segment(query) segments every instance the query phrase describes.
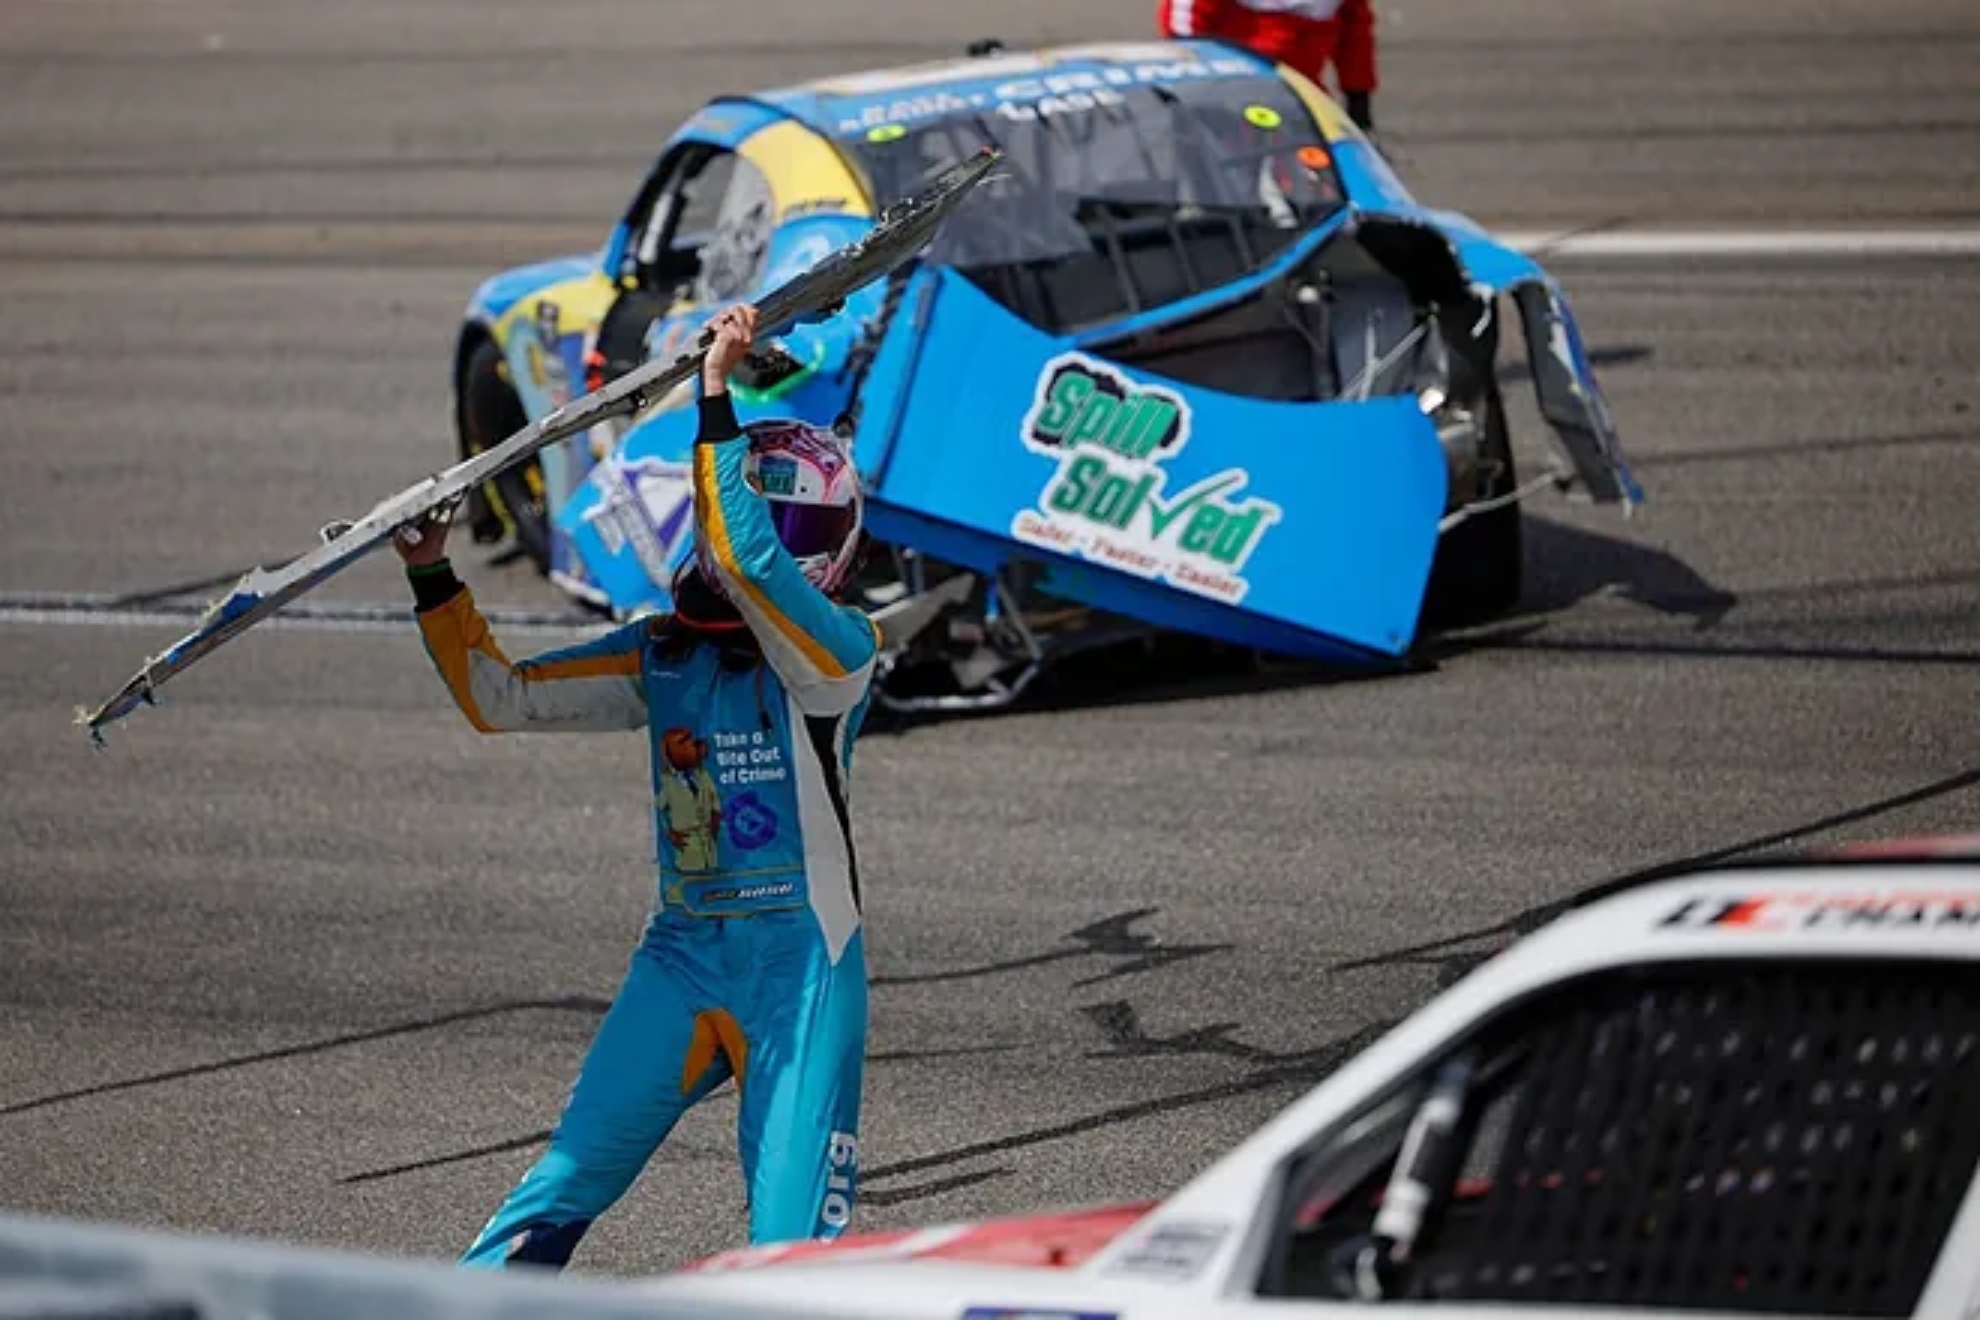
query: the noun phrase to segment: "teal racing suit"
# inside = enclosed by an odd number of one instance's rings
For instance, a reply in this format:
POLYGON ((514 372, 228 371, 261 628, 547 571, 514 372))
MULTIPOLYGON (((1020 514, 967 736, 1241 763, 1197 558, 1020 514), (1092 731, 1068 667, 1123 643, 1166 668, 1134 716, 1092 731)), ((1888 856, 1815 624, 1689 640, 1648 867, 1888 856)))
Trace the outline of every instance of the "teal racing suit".
POLYGON ((866 613, 827 597, 804 578, 743 472, 747 446, 726 393, 704 398, 693 460, 695 527, 755 645, 742 655, 662 619, 630 623, 597 640, 511 663, 450 567, 410 570, 426 651, 467 720, 481 732, 608 732, 645 728, 649 737, 659 879, 657 901, 619 990, 594 1039, 547 1148, 463 1255, 464 1266, 566 1265, 592 1222, 624 1194, 687 1108, 733 1077, 740 1097, 739 1142, 753 1244, 840 1234, 854 1209, 868 994, 859 888, 846 797, 853 744, 867 710, 880 633, 866 613))

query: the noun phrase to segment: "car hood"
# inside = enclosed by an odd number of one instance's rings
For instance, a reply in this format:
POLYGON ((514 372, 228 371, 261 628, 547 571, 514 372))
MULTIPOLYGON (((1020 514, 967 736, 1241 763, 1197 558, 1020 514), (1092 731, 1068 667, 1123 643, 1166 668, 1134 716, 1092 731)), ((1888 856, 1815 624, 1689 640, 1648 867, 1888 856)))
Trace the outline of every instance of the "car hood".
POLYGON ((784 1268, 799 1264, 846 1268, 876 1265, 891 1269, 906 1261, 964 1262, 1043 1270, 1071 1270, 1091 1258, 1154 1208, 1154 1201, 1109 1204, 1038 1215, 962 1222, 919 1229, 850 1234, 833 1241, 803 1240, 734 1250, 691 1264, 683 1272, 696 1274, 784 1268))
POLYGON ((1128 1317, 1151 1305, 1159 1312, 1174 1301, 1142 1281, 1097 1278, 1081 1268, 1155 1209, 1156 1202, 1104 1204, 1048 1214, 947 1224, 926 1228, 847 1235, 835 1241, 800 1241, 733 1250, 638 1284, 637 1290, 657 1300, 687 1305, 706 1320, 777 1320, 804 1315, 819 1320, 952 1320, 960 1317, 1031 1315, 1128 1317))

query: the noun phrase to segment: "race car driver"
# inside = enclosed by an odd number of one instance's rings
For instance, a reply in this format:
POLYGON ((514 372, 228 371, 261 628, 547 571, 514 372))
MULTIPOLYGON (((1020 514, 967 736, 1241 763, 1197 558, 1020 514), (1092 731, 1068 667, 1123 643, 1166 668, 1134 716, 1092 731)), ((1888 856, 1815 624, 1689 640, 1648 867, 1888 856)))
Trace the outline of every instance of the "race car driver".
POLYGON ((869 702, 879 637, 875 622, 837 597, 852 577, 862 540, 860 491, 845 445, 832 433, 789 421, 738 424, 726 381, 755 339, 755 309, 740 305, 719 313, 703 371, 699 434, 692 451, 696 544, 676 574, 674 612, 621 627, 594 641, 511 662, 445 556, 445 518, 398 537, 426 651, 465 718, 481 732, 609 732, 645 728, 650 742, 659 875, 657 901, 615 999, 598 1030, 548 1146, 462 1256, 465 1267, 565 1266, 593 1222, 626 1192, 683 1113, 730 1077, 740 1091, 739 1139, 752 1243, 839 1235, 854 1209, 867 994, 860 897, 846 804, 852 749, 869 702))
POLYGON ((1350 117, 1364 132, 1373 133, 1372 97, 1379 85, 1372 0, 1158 0, 1157 24, 1162 35, 1171 38, 1197 37, 1223 40, 1290 67, 1317 83, 1323 83, 1328 66, 1332 65, 1350 117))

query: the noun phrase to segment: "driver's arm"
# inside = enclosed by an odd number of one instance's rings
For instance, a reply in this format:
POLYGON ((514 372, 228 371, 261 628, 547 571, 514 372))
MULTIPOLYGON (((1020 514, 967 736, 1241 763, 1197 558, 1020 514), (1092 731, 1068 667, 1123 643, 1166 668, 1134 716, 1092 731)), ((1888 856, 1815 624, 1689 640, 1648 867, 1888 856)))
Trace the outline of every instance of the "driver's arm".
POLYGON ((836 602, 808 581, 777 535, 761 496, 746 483, 744 465, 748 447, 725 385, 705 386, 700 405, 700 431, 693 449, 694 508, 698 534, 709 549, 721 585, 750 628, 769 662, 807 714, 841 714, 859 702, 870 681, 879 651, 879 628, 862 610, 836 602))
POLYGON ((416 616, 426 651, 465 718, 480 732, 600 732, 638 729, 646 723, 647 711, 641 677, 643 621, 631 623, 598 639, 512 662, 501 648, 467 588, 445 561, 408 571, 416 600, 416 616))

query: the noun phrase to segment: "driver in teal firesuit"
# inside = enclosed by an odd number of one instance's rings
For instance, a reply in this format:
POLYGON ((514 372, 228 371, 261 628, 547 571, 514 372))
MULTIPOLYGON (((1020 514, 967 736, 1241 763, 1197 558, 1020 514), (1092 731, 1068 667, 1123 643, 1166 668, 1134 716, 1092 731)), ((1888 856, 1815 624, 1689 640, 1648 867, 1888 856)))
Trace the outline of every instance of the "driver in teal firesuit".
POLYGON ((693 449, 695 549, 675 577, 672 613, 626 625, 597 640, 512 663, 446 560, 444 518, 399 538, 426 650, 465 718, 481 732, 611 732, 645 728, 650 742, 658 867, 658 901, 545 1150, 463 1255, 464 1266, 565 1266, 592 1223, 625 1193, 685 1110, 732 1077, 740 1092, 739 1139, 753 1243, 838 1236, 854 1209, 868 988, 847 789, 854 741, 866 714, 880 637, 876 623, 838 597, 849 586, 862 544, 862 499, 848 451, 834 433, 797 422, 737 423, 726 380, 754 342, 755 309, 741 305, 719 313, 702 375, 699 434, 693 449))

